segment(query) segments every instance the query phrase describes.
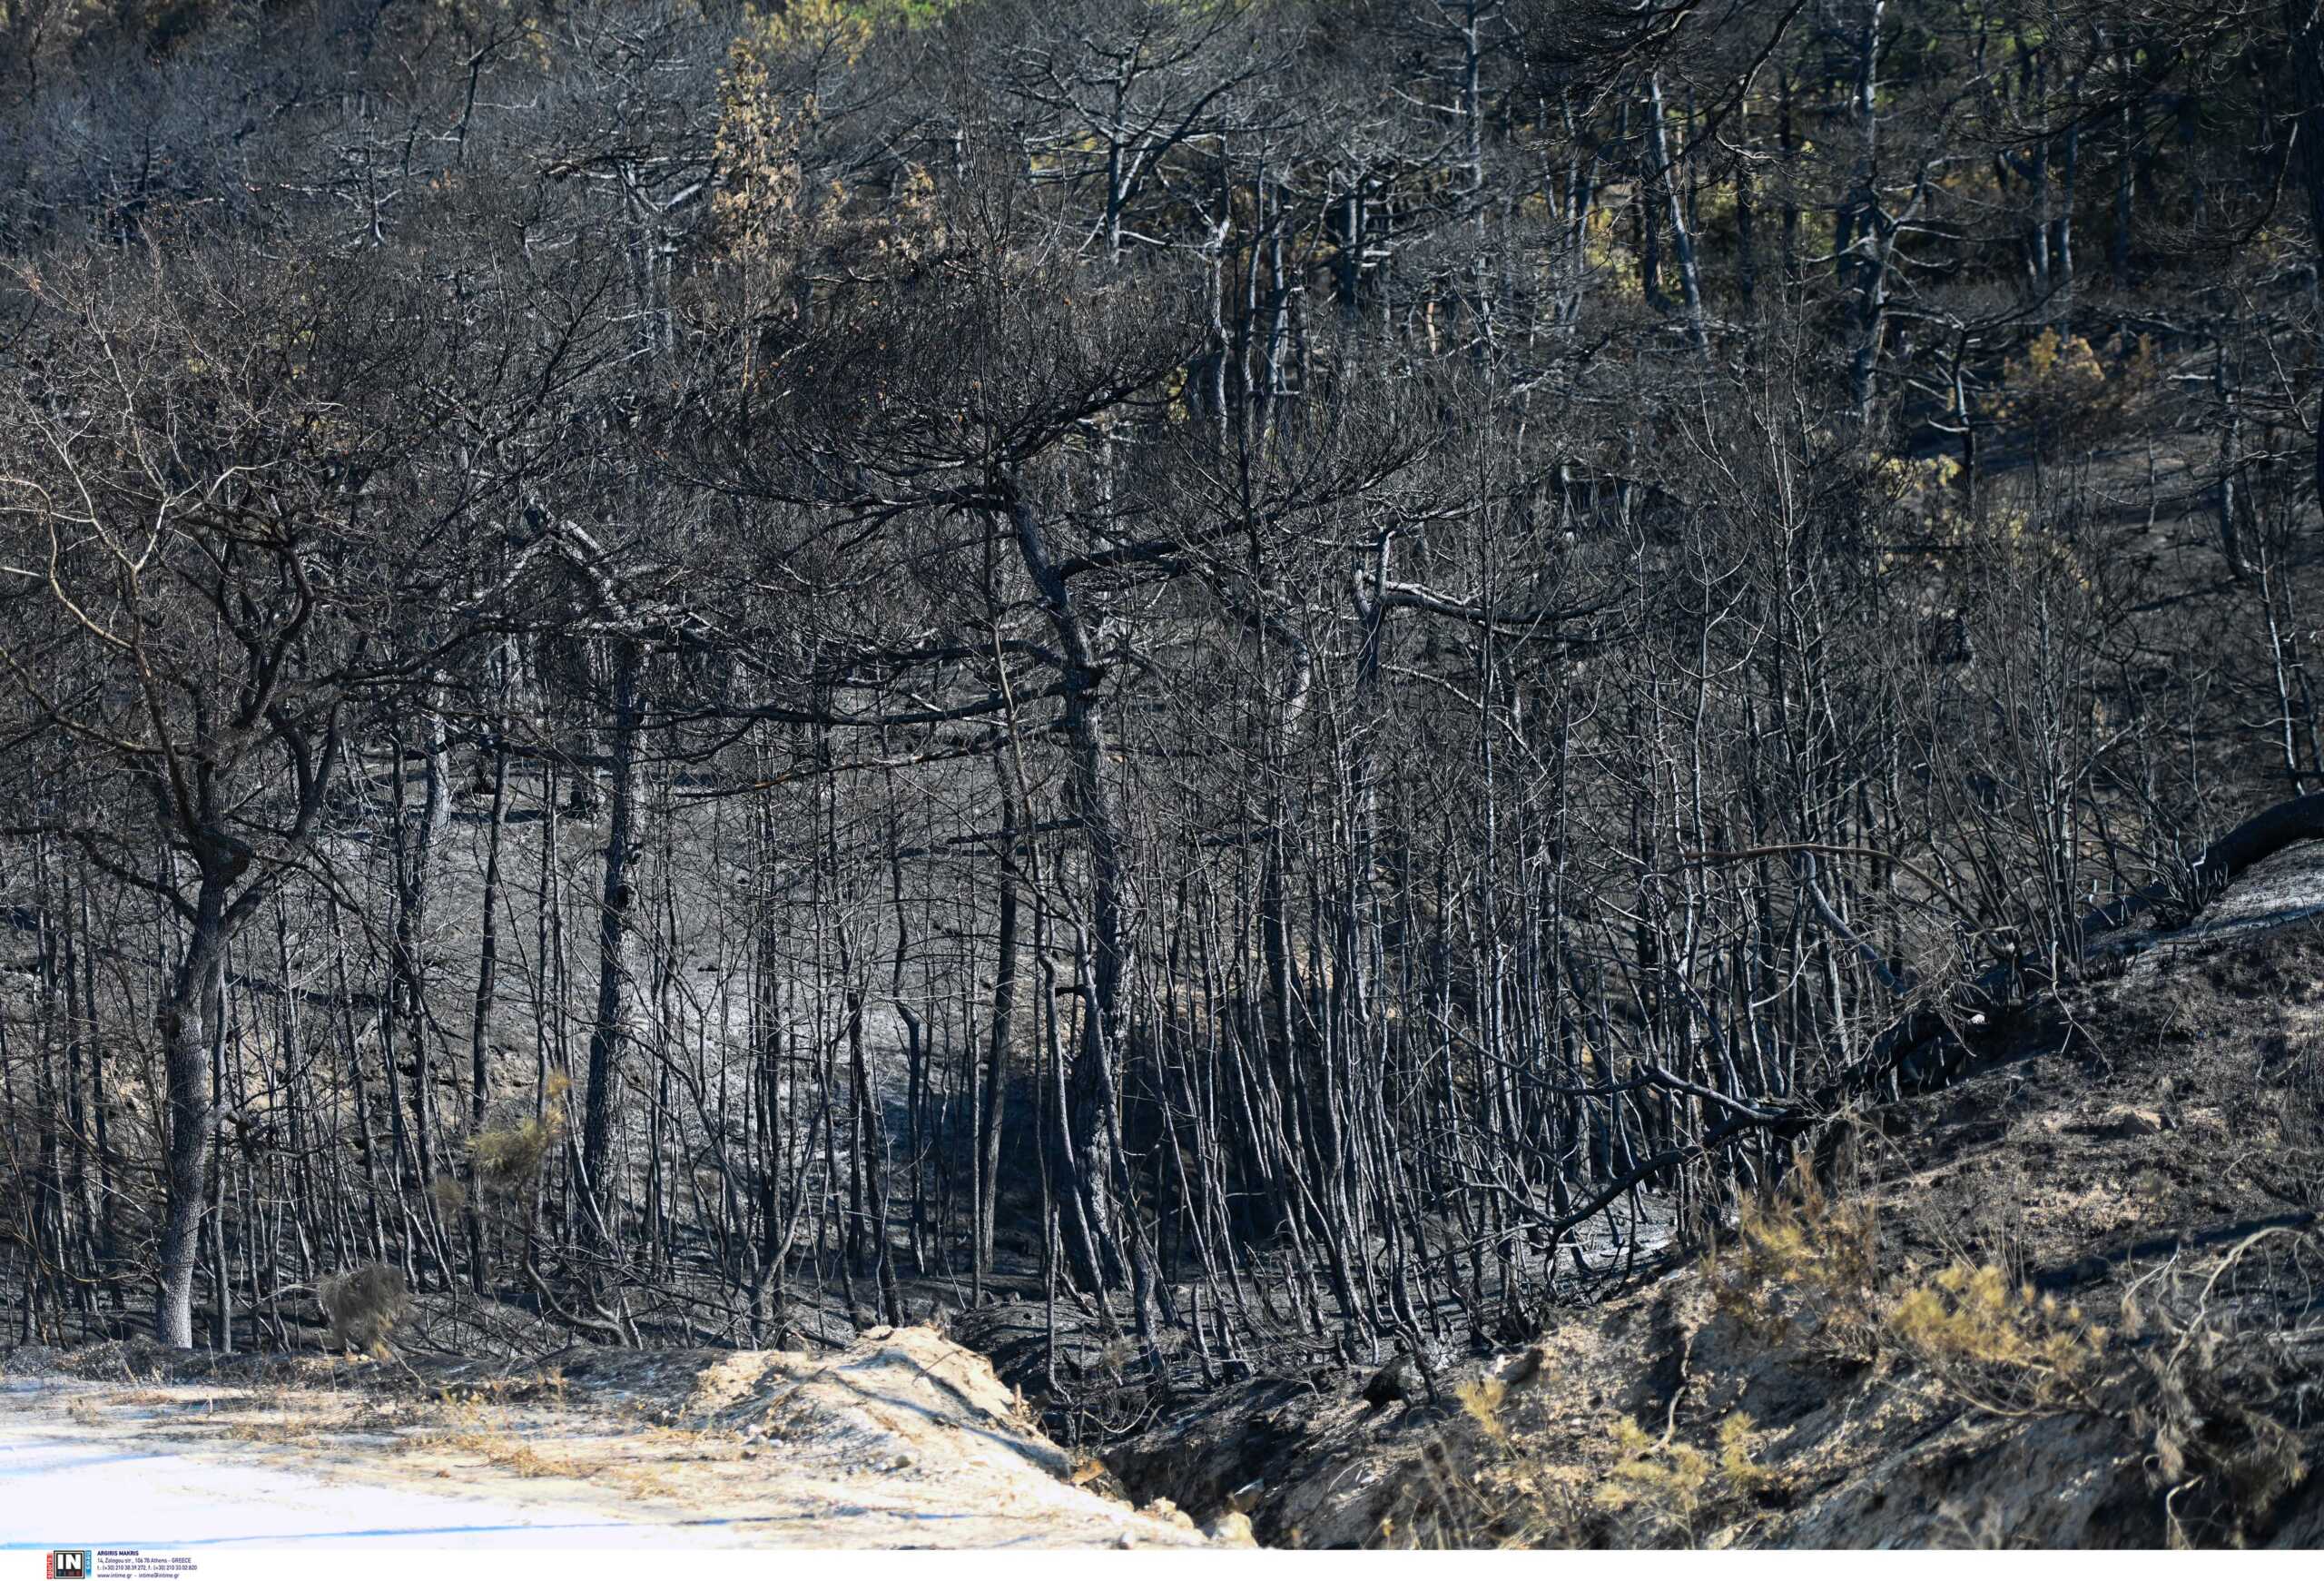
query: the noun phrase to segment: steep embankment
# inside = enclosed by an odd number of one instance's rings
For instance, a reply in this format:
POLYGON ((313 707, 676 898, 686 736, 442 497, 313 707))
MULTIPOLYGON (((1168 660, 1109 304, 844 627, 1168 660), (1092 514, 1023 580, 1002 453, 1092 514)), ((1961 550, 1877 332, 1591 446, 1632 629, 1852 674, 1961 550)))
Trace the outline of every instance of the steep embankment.
POLYGON ((1187 1546, 1206 1540, 1167 1507, 1136 1511, 1085 1486, 1089 1472, 1040 1434, 982 1359, 924 1328, 872 1331, 843 1353, 577 1351, 551 1365, 520 1369, 466 1361, 192 1357, 142 1345, 12 1353, 0 1377, 0 1476, 86 1489, 75 1468, 95 1450, 142 1457, 172 1474, 105 1485, 106 1533, 54 1530, 54 1508, 31 1498, 0 1497, 0 1543, 99 1540, 167 1547, 196 1542, 393 1539, 422 1526, 445 1540, 477 1530, 551 1545, 664 1535, 685 1545, 942 1547, 1187 1546), (249 1510, 165 1497, 178 1483, 248 1489, 249 1510), (205 1529, 182 1529, 195 1510, 205 1529))
POLYGON ((1754 1207, 1712 1253, 1562 1323, 1533 1349, 1377 1405, 1295 1381, 1264 1381, 1119 1448, 1108 1461, 1136 1494, 1168 1493, 1197 1512, 1231 1503, 1251 1509, 1262 1541, 1301 1544, 1556 1543, 2143 1546, 2173 1542, 2324 1546, 2324 847, 2307 844, 2261 864, 2189 929, 2136 939, 2091 980, 1989 1027, 1968 1072, 1945 1089, 1873 1109, 1817 1138, 1816 1186, 1754 1207))

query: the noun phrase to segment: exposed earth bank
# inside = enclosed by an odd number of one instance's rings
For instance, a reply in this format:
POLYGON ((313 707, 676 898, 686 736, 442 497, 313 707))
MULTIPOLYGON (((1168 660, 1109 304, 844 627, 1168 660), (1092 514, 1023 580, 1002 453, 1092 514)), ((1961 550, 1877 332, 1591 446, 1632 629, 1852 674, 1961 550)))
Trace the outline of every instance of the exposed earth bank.
POLYGON ((1525 1544, 1868 1546, 2324 1546, 2324 845, 2306 844, 2262 864, 2186 928, 2128 939, 2080 983, 1981 1029, 1962 1078, 1826 1128, 1797 1184, 1754 1205, 1709 1248, 1484 1366, 1405 1369, 1376 1380, 1258 1379, 1112 1448, 1106 1458, 1133 1497, 1167 1494, 1195 1511, 1248 1508, 1262 1543, 1333 1546, 1525 1544))

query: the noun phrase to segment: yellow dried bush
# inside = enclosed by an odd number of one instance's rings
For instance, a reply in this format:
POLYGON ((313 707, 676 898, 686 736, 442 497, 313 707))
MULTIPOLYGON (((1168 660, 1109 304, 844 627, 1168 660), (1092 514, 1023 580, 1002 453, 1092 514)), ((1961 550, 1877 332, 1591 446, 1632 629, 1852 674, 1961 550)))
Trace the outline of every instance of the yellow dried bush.
POLYGON ((1874 1216, 1868 1205, 1835 1201, 1816 1181, 1810 1170, 1794 1171, 1797 1183, 1788 1195, 1745 1207, 1733 1239, 1711 1250, 1704 1269, 1716 1306, 1769 1348, 1791 1348, 1835 1358, 1865 1359, 1870 1357, 1876 1258, 1874 1216))
POLYGON ((510 1191, 533 1181, 546 1158, 563 1139, 566 1122, 563 1103, 570 1082, 564 1075, 552 1073, 545 1083, 538 1114, 502 1128, 478 1131, 469 1141, 469 1151, 478 1179, 489 1187, 510 1191))
POLYGON ((2005 360, 2002 388, 1985 402, 1987 416, 2001 423, 2025 428, 2055 440, 2088 443, 2101 435, 2133 404, 2159 383, 2161 375, 2152 341, 2144 336, 2118 342, 2118 356, 2111 371, 2088 338, 2051 326, 2029 342, 2021 354, 2005 360))
POLYGON ((1933 1370, 1955 1391, 1982 1409, 2013 1417, 2073 1408, 2094 1408, 2108 1329, 2087 1319, 2080 1307, 2036 1293, 2032 1285, 2014 1285, 1997 1266, 1957 1262, 1886 1305, 1885 1331, 1913 1359, 1933 1370))
POLYGON ((1634 1526, 1633 1537, 1645 1543, 1676 1538, 1690 1545, 1699 1539, 1713 1517, 1733 1508, 1738 1499, 1757 1497, 1779 1485, 1781 1478, 1754 1458, 1760 1436, 1748 1416, 1736 1414, 1722 1420, 1713 1452, 1682 1441, 1672 1429, 1655 1438, 1632 1418, 1620 1418, 1612 1429, 1617 1457, 1594 1496, 1601 1509, 1624 1516, 1634 1526))

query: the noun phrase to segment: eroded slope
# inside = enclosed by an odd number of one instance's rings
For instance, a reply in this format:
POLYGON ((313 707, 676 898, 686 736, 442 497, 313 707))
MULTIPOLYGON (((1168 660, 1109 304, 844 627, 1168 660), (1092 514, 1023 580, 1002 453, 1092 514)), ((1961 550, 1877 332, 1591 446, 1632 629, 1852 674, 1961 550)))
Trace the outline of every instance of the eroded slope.
POLYGON ((2324 1545, 2324 925, 2313 921, 2312 846, 2269 864, 2191 929, 2144 945, 2103 975, 1992 1028, 1963 1080, 1856 1117, 1820 1138, 1810 1188, 1753 1205, 1711 1253, 1559 1325, 1535 1349, 1448 1377, 1439 1397, 1376 1402, 1290 1380, 1254 1383, 1239 1401, 1168 1424, 1108 1457, 1133 1492, 1251 1506, 1263 1541, 1308 1544, 1571 1543, 1853 1546, 2153 1546, 2163 1542, 2324 1545))

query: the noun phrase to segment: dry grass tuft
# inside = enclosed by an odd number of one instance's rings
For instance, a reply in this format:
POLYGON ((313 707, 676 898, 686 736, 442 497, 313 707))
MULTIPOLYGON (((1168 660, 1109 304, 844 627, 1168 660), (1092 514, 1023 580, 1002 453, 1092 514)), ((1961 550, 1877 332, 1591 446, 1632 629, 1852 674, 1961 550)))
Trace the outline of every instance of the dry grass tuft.
POLYGON ((476 1455, 494 1466, 522 1478, 564 1477, 579 1478, 585 1468, 569 1458, 544 1456, 531 1445, 506 1431, 482 1428, 448 1434, 439 1441, 443 1448, 476 1455))
POLYGON ((2001 1416, 2025 1416, 2074 1409, 2102 1409, 2100 1394, 2109 1329, 2088 1319, 2080 1307, 2037 1294, 2030 1285, 2014 1287, 1998 1267, 1956 1261, 1927 1281, 1884 1303, 1884 1333, 1960 1398, 1981 1409, 2001 1416))
POLYGON ((1653 1438, 1632 1418, 1620 1418, 1612 1433, 1618 1456, 1594 1497, 1600 1507, 1624 1518, 1625 1540, 1641 1546, 1698 1546, 1712 1526, 1731 1521, 1750 1501, 1777 1489, 1784 1479, 1755 1459, 1760 1436, 1748 1418, 1738 1413, 1721 1421, 1714 1449, 1707 1450, 1678 1438, 1674 1426, 1653 1438))
POLYGON ((1790 1193, 1745 1207, 1733 1240, 1708 1254, 1703 1268, 1716 1307, 1769 1349, 1796 1350, 1836 1359, 1867 1360, 1876 1350, 1878 1322, 1875 1310, 1877 1256, 1874 1213, 1868 1204, 1836 1201, 1818 1185, 1810 1168, 1796 1169, 1790 1193))
POLYGON ((340 1349, 370 1351, 382 1348, 410 1308, 410 1291, 402 1270, 372 1262, 327 1277, 318 1288, 318 1301, 330 1326, 331 1344, 340 1349))
POLYGON ((562 1074, 551 1074, 542 1091, 537 1114, 498 1128, 480 1131, 469 1140, 469 1152, 478 1179, 487 1187, 505 1191, 518 1190, 535 1179, 542 1164, 564 1138, 566 1125, 564 1100, 569 1082, 562 1074))
POLYGON ((1590 1546, 1693 1546, 1752 1515, 1762 1502, 1787 1487, 1787 1480, 1758 1459, 1764 1436, 1747 1415, 1726 1416, 1708 1447, 1689 1443, 1679 1434, 1676 1406, 1662 1435, 1652 1436, 1631 1417, 1616 1418, 1600 1446, 1561 1456, 1548 1438, 1520 1433, 1509 1418, 1507 1384, 1491 1377, 1458 1386, 1454 1397, 1482 1438, 1482 1453, 1465 1462, 1444 1455, 1425 1507, 1408 1512, 1403 1524, 1384 1522, 1383 1540, 1529 1548, 1590 1546))

